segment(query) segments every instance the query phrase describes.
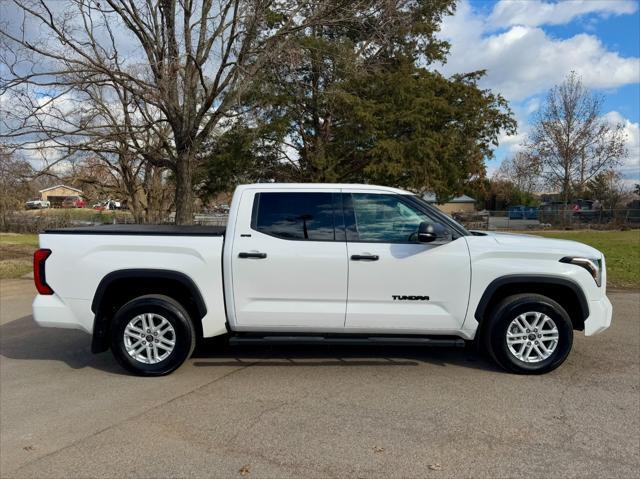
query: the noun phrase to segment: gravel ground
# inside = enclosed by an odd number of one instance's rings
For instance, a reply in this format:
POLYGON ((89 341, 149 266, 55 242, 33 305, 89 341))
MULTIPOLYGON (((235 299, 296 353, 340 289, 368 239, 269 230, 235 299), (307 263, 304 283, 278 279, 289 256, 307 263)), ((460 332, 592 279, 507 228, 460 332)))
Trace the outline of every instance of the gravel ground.
POLYGON ((108 353, 91 355, 88 336, 78 331, 37 328, 29 313, 34 290, 31 281, 9 280, 0 282, 0 476, 5 477, 329 477, 625 477, 640 477, 640 293, 627 291, 610 292, 615 311, 612 328, 597 337, 586 338, 577 333, 573 353, 560 369, 541 377, 524 377, 503 373, 487 361, 460 349, 365 347, 239 347, 222 351, 214 347, 194 358, 170 377, 147 379, 127 376, 108 353))

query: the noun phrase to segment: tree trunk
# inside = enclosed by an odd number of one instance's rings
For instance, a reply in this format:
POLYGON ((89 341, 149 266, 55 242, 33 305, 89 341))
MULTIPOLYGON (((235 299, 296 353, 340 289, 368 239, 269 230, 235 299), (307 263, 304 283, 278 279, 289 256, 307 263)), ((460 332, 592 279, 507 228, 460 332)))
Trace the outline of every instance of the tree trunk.
POLYGON ((145 219, 145 209, 143 201, 144 197, 142 191, 135 191, 129 195, 129 208, 134 218, 134 221, 138 224, 142 224, 146 223, 145 219))
POLYGON ((562 189, 563 199, 565 210, 568 206, 571 186, 571 160, 565 158, 563 161, 564 172, 562 183, 562 189))
POLYGON ((140 203, 139 192, 139 186, 136 180, 132 176, 129 171, 122 171, 123 183, 123 192, 126 197, 128 207, 133 217, 136 224, 141 224, 144 222, 143 213, 143 207, 140 203))
POLYGON ((193 200, 192 177, 192 156, 190 150, 185 150, 180 153, 176 167, 176 189, 175 198, 176 210, 175 223, 178 225, 188 225, 193 224, 193 200))
POLYGON ((145 219, 147 223, 156 224, 162 220, 165 213, 164 208, 164 203, 165 195, 163 181, 163 170, 153 166, 147 165, 144 178, 144 186, 145 196, 144 201, 146 205, 145 210, 145 219))

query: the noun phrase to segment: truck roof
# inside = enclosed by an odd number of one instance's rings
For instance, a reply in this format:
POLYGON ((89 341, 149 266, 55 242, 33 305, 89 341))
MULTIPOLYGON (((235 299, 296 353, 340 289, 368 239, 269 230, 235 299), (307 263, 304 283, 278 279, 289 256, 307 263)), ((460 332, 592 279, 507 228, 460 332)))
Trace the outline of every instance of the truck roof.
POLYGON ((331 183, 255 183, 240 185, 237 187, 237 191, 256 188, 263 189, 273 189, 277 190, 292 189, 303 189, 308 190, 317 189, 340 189, 363 190, 374 192, 379 192, 409 195, 413 195, 414 193, 393 187, 365 184, 331 183))

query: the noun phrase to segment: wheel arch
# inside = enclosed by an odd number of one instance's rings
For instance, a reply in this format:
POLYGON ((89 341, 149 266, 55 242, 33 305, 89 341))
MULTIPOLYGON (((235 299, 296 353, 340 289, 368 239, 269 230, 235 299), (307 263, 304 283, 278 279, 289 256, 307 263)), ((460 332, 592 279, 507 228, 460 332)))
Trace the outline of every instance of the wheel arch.
POLYGON ((474 316, 481 326, 486 316, 500 300, 511 295, 525 293, 532 293, 544 295, 552 299, 565 308, 576 330, 584 330, 584 322, 589 315, 589 309, 588 302, 582 289, 575 281, 562 277, 547 275, 506 275, 493 280, 486 288, 476 308, 474 316))
POLYGON ((91 310, 95 314, 91 349, 94 353, 106 351, 108 347, 109 328, 111 319, 116 310, 133 298, 147 294, 164 294, 181 303, 189 313, 198 334, 202 337, 202 319, 207 313, 207 308, 200 290, 192 278, 183 273, 171 270, 157 269, 124 269, 114 271, 104 276, 98 285, 91 304, 91 310))

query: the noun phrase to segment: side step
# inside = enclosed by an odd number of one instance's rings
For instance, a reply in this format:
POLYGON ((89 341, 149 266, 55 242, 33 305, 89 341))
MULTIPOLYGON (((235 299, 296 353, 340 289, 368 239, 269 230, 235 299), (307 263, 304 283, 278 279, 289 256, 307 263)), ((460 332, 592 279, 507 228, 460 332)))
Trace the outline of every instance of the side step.
POLYGON ((383 345, 387 346, 398 345, 443 346, 441 347, 464 347, 465 343, 464 339, 447 337, 445 338, 423 337, 386 337, 378 336, 366 337, 302 336, 293 336, 289 335, 285 336, 269 335, 267 336, 243 335, 241 336, 231 336, 229 339, 229 345, 256 344, 281 344, 304 345, 383 345))

